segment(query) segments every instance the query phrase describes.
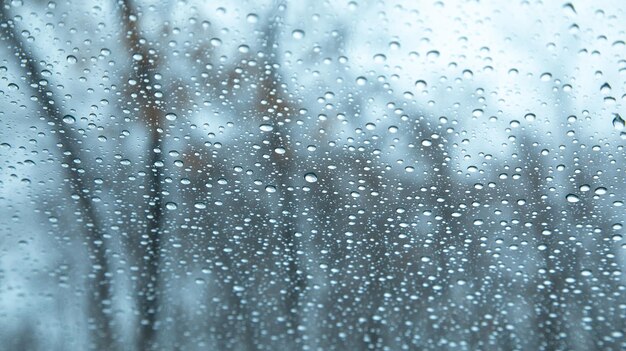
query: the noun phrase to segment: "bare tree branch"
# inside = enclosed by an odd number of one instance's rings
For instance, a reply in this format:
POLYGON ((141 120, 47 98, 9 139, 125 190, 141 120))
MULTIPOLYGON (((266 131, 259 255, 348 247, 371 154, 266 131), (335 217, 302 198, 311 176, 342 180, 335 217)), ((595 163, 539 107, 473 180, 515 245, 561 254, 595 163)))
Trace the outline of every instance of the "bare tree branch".
POLYGON ((149 88, 151 84, 150 73, 158 67, 158 58, 150 54, 149 50, 141 43, 138 13, 130 0, 125 0, 120 3, 121 17, 123 28, 123 39, 132 57, 128 59, 134 62, 133 66, 134 74, 138 82, 136 92, 137 103, 140 111, 140 117, 150 131, 149 142, 149 157, 148 164, 151 170, 149 180, 149 187, 150 197, 147 218, 146 233, 148 240, 148 245, 143 257, 144 262, 139 295, 140 330, 137 341, 137 346, 141 351, 156 348, 156 326, 160 304, 159 298, 161 247, 161 241, 160 237, 163 221, 163 203, 162 199, 163 185, 163 177, 158 165, 162 148, 161 128, 163 123, 163 115, 149 88))
POLYGON ((89 197, 89 192, 84 180, 84 171, 76 166, 76 161, 80 159, 80 153, 75 144, 75 139, 72 135, 72 131, 63 122, 64 115, 52 92, 48 91, 39 83, 45 80, 35 64, 39 61, 35 59, 33 51, 29 51, 20 38, 17 27, 11 19, 7 6, 2 5, 0 11, 2 38, 7 41, 8 47, 14 52, 15 56, 26 75, 34 97, 36 97, 41 112, 57 129, 54 134, 63 149, 62 158, 66 175, 70 182, 71 188, 78 197, 78 206, 85 219, 84 229, 92 266, 91 270, 94 278, 89 305, 91 317, 94 321, 93 336, 95 340, 97 349, 110 348, 114 343, 114 337, 111 329, 112 317, 108 310, 112 295, 110 284, 110 280, 107 276, 109 269, 103 230, 98 220, 97 212, 89 197))

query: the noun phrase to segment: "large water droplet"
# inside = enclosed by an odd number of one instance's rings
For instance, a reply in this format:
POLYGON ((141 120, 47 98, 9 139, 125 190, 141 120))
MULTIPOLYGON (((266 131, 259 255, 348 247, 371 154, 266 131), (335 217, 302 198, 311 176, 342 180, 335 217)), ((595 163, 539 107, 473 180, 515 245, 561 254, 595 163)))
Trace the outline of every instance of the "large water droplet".
POLYGON ((622 130, 624 129, 626 125, 626 121, 618 114, 614 114, 615 117, 614 118, 612 122, 613 126, 616 130, 622 130))
POLYGON ((275 128, 271 125, 267 124, 263 124, 259 126, 260 130, 265 132, 269 132, 273 130, 275 128))
POLYGON ((257 23, 259 18, 257 14, 253 13, 251 13, 247 15, 246 19, 248 23, 257 23))
POLYGON ((75 119, 73 116, 69 115, 65 115, 63 118, 63 122, 67 124, 74 124, 76 120, 75 119))
POLYGON ((294 30, 292 33, 292 37, 297 40, 304 38, 305 34, 305 32, 301 30, 294 30))
POLYGON ((314 183, 318 181, 318 178, 316 174, 312 172, 311 172, 304 174, 304 179, 309 183, 314 183))
POLYGON ((566 197, 567 201, 571 203, 576 203, 580 201, 580 199, 577 195, 573 194, 569 193, 571 194, 567 194, 566 197))

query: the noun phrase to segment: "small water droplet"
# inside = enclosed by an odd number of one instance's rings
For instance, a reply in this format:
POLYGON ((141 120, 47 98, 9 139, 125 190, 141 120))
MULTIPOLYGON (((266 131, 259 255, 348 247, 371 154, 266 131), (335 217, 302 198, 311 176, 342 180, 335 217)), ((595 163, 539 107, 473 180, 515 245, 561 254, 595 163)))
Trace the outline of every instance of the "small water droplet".
POLYGON ((166 119, 170 121, 175 121, 177 119, 177 115, 174 113, 167 113, 165 116, 166 119))

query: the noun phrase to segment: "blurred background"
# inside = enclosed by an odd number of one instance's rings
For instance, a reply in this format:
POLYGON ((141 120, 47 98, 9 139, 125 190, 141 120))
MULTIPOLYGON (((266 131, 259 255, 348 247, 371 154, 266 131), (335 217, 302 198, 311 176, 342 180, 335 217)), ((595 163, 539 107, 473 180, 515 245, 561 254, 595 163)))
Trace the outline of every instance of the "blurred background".
POLYGON ((0 348, 8 350, 616 350, 626 348, 625 242, 626 161, 624 120, 626 95, 626 14, 620 1, 275 1, 1 0, 0 5, 0 348))

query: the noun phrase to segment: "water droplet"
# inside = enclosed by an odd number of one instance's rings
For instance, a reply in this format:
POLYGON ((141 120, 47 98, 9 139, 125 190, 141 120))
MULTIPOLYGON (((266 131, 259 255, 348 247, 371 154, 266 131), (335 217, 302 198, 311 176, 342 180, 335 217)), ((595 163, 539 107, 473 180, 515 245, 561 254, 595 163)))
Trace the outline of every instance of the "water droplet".
POLYGON ((292 32, 292 37, 297 40, 304 38, 305 34, 306 33, 302 30, 297 29, 292 32))
POLYGON ((563 5, 564 12, 569 15, 575 15, 576 13, 576 11, 574 5, 571 3, 567 3, 563 5))
POLYGON ((213 38, 208 42, 214 47, 220 47, 222 44, 222 40, 218 38, 213 38))
POLYGON ((427 53, 427 58, 431 59, 435 59, 439 57, 440 56, 440 52, 436 50, 432 50, 428 52, 427 53))
POLYGON ((472 115, 475 119, 476 118, 483 116, 484 112, 482 109, 476 109, 472 111, 472 115))
POLYGON ((241 45, 238 47, 238 51, 241 53, 248 53, 250 49, 248 45, 241 45))
POLYGON ((316 174, 312 172, 311 172, 304 174, 304 179, 309 183, 314 183, 318 181, 318 178, 316 174))
POLYGON ((603 187, 599 187, 595 189, 594 193, 597 195, 604 195, 608 192, 607 188, 603 187))
POLYGON ((543 73, 540 77, 541 81, 542 81, 546 82, 551 80, 552 78, 552 74, 547 72, 545 73, 543 73))
POLYGON ((265 132, 269 132, 273 130, 275 128, 271 125, 267 124, 263 124, 259 126, 260 130, 265 132))
POLYGON ((567 194, 566 197, 567 201, 571 203, 576 203, 580 201, 580 199, 577 195, 573 194, 569 193, 571 194, 567 194))
POLYGON ((176 203, 172 202, 167 202, 165 206, 167 208, 165 209, 172 210, 176 210, 178 207, 176 203))
POLYGON ((177 119, 177 115, 174 113, 167 113, 165 116, 166 119, 170 121, 175 121, 177 119))
POLYGON ((532 113, 527 113, 524 117, 527 121, 531 122, 535 121, 536 117, 536 115, 532 113))
POLYGON ((423 80, 418 80, 414 83, 416 88, 416 89, 421 90, 425 89, 427 87, 427 83, 423 80))
POLYGON ((381 54, 375 54, 373 58, 374 62, 380 64, 380 63, 384 63, 386 60, 387 59, 385 55, 381 54))
POLYGON ((367 78, 363 77, 364 76, 360 76, 356 78, 356 81, 357 85, 362 86, 366 84, 367 82, 367 78))
POLYGON ((72 55, 68 55, 66 59, 68 63, 73 64, 75 64, 77 62, 77 58, 76 57, 72 55))
POLYGON ((277 189, 275 186, 269 185, 265 187, 266 192, 270 193, 274 193, 278 190, 277 189))
POLYGON ((246 19, 248 23, 257 23, 259 18, 257 14, 253 13, 251 13, 247 15, 246 19))
POLYGON ((618 114, 614 114, 615 117, 614 118, 612 122, 613 126, 616 130, 622 130, 624 129, 626 125, 626 121, 618 114))
POLYGON ((63 118, 63 122, 67 124, 74 124, 76 121, 74 117, 70 115, 65 115, 63 118))
POLYGON ((195 208, 198 209, 206 209, 206 207, 207 207, 205 203, 201 202, 196 202, 194 205, 195 208))

